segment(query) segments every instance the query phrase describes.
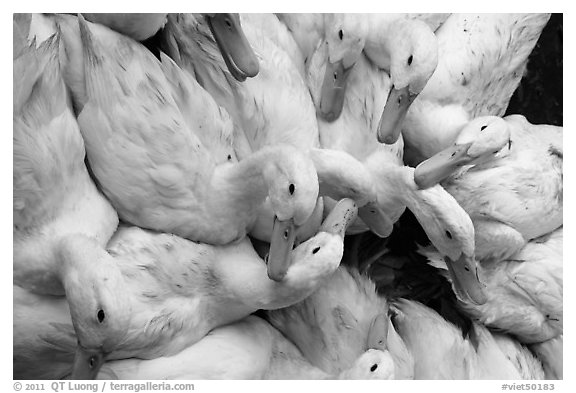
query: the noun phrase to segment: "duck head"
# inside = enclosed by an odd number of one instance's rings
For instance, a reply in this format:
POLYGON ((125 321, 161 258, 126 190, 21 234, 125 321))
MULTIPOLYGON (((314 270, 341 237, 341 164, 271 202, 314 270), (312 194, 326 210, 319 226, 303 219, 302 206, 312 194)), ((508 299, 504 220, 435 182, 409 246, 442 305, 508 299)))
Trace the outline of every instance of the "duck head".
POLYGON ((459 168, 465 165, 480 165, 489 161, 508 155, 511 147, 511 133, 507 122, 502 118, 494 116, 483 116, 470 121, 462 130, 453 145, 429 158, 418 165, 415 171, 414 180, 421 190, 437 184, 451 175, 459 168))
POLYGON ((352 69, 361 55, 364 46, 366 31, 365 25, 352 15, 346 14, 327 14, 326 19, 325 43, 328 52, 320 98, 319 114, 325 121, 332 122, 336 120, 342 112, 348 79, 352 69))
POLYGON ((125 291, 123 278, 112 257, 92 239, 81 236, 68 237, 62 241, 60 250, 62 265, 64 272, 64 284, 73 324, 78 340, 71 376, 72 379, 94 379, 97 375, 108 354, 112 352, 122 340, 127 332, 130 312, 130 305, 126 297, 122 295, 125 291))
POLYGON ((290 258, 290 252, 294 245, 297 227, 305 224, 312 214, 316 206, 319 191, 318 178, 314 164, 306 154, 291 146, 276 147, 274 159, 267 161, 262 173, 267 186, 269 200, 275 215, 268 261, 268 277, 276 282, 282 280, 289 266, 290 258))
POLYGON ((369 349, 357 359, 351 368, 341 373, 338 377, 340 379, 365 380, 371 379, 384 380, 395 379, 395 368, 394 361, 391 355, 388 351, 383 351, 375 349, 369 349))
POLYGON ((239 14, 235 13, 216 13, 214 14, 203 14, 207 22, 229 71, 237 80, 243 82, 249 77, 255 77, 259 71, 259 62, 246 37, 242 29, 240 22, 239 14))
MULTIPOLYGON (((423 89, 435 70, 438 62, 438 45, 436 37, 429 27, 423 21, 402 19, 393 22, 387 30, 388 34, 386 38, 389 55, 389 70, 392 86, 380 120, 377 133, 379 142, 389 144, 395 143, 399 137, 403 121, 411 104, 423 89)), ((374 55, 368 55, 372 59, 374 55)))

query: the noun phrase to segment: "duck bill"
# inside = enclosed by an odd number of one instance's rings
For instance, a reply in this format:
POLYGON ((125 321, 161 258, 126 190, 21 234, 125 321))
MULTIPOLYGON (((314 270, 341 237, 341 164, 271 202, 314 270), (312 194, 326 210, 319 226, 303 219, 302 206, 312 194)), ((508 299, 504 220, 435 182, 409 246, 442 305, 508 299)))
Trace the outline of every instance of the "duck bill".
POLYGON ((249 77, 253 77, 257 75, 259 71, 259 62, 244 33, 241 26, 238 14, 219 13, 206 16, 208 24, 230 73, 239 81, 243 82, 249 77))
POLYGON ((358 212, 358 208, 356 204, 352 199, 344 198, 338 202, 329 214, 325 219, 320 228, 320 231, 339 235, 344 240, 345 233, 349 225, 356 219, 358 212))
POLYGON ((400 89, 392 88, 389 93, 379 124, 377 134, 378 140, 380 143, 393 144, 397 141, 400 135, 402 124, 409 108, 412 103, 417 96, 417 94, 412 94, 407 87, 400 89))
POLYGON ((473 158, 469 156, 467 152, 472 143, 456 144, 436 154, 418 165, 415 170, 414 175, 414 181, 420 189, 425 189, 433 186, 439 183, 451 175, 460 167, 473 161, 473 158))
POLYGON ((367 341, 367 349, 387 350, 387 340, 389 325, 388 316, 384 314, 379 314, 373 320, 369 329, 367 341))
POLYGON ((373 233, 382 238, 388 237, 392 233, 393 227, 393 222, 383 213, 381 209, 371 202, 362 207, 358 208, 358 215, 373 233))
POLYGON ((342 111, 344 102, 347 83, 353 65, 347 68, 345 68, 343 59, 334 63, 327 61, 323 82, 321 90, 319 115, 327 122, 332 122, 338 119, 342 111))
POLYGON ((104 353, 101 351, 96 351, 88 350, 79 345, 78 346, 74 358, 71 375, 70 378, 76 380, 91 380, 96 378, 100 369, 104 362, 104 353))
POLYGON ((458 298, 466 302, 471 302, 477 305, 481 305, 487 302, 487 298, 483 286, 478 277, 477 273, 477 269, 474 258, 463 255, 457 261, 453 261, 447 257, 445 258, 448 269, 458 298))
POLYGON ((276 217, 275 217, 270 245, 267 268, 268 277, 272 280, 277 281, 281 281, 285 276, 290 265, 290 254, 293 248, 296 236, 296 230, 295 225, 292 219, 281 221, 276 217))

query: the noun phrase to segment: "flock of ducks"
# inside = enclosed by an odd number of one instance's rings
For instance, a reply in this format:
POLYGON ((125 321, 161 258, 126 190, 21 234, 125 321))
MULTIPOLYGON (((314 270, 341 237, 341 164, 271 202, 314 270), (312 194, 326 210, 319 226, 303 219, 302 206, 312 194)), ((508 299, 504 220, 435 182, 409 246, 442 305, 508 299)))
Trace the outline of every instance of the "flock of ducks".
POLYGON ((562 379, 562 325, 563 161, 562 127, 530 124, 521 114, 501 118, 526 68, 528 57, 550 15, 543 14, 14 14, 13 91, 14 379, 562 379), (344 246, 348 236, 370 231, 378 238, 390 238, 406 208, 412 212, 432 244, 419 246, 416 269, 430 268, 448 285, 458 313, 471 321, 467 330, 409 296, 392 296, 399 258, 390 254, 384 239, 373 242, 379 250, 375 258, 360 258, 344 246))

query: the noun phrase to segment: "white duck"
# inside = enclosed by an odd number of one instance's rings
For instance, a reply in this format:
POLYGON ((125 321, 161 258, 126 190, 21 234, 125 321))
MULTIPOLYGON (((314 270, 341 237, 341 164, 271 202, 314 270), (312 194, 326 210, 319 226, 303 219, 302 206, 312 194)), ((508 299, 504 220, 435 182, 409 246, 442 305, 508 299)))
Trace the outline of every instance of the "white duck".
POLYGON ((389 327, 387 299, 377 296, 374 284, 366 277, 359 274, 357 270, 341 267, 317 291, 303 301, 286 308, 268 311, 266 315, 271 324, 299 348, 303 355, 315 366, 329 373, 338 373, 352 366, 356 358, 370 348, 380 349, 389 352, 394 362, 394 379, 411 379, 413 375, 413 360, 393 328, 389 327))
POLYGON ((104 27, 88 23, 79 18, 82 39, 88 101, 78 119, 86 144, 91 167, 103 190, 124 220, 139 226, 173 233, 186 238, 211 244, 225 244, 243 238, 254 223, 260 206, 269 197, 277 220, 286 227, 275 231, 271 243, 274 251, 269 268, 276 280, 283 274, 288 253, 291 247, 291 227, 305 223, 315 208, 318 192, 318 182, 313 163, 302 153, 290 146, 273 146, 263 149, 239 162, 222 162, 213 156, 220 150, 214 146, 222 146, 225 151, 232 151, 230 137, 231 125, 227 114, 212 101, 209 95, 166 56, 160 62, 140 44, 104 27), (185 101, 191 95, 199 95, 193 100, 185 101), (205 135, 209 135, 213 143, 207 143, 205 135))
POLYGON ((83 268, 76 272, 69 298, 83 295, 82 307, 76 307, 70 302, 70 311, 79 342, 72 370, 72 377, 83 379, 94 378, 104 360, 130 358, 152 359, 163 356, 171 356, 202 339, 213 328, 237 321, 260 309, 272 309, 289 306, 307 297, 336 270, 342 257, 344 232, 349 222, 355 218, 355 207, 352 201, 344 200, 337 211, 325 220, 322 229, 316 236, 301 244, 291 252, 292 263, 282 281, 276 282, 268 279, 265 262, 256 254, 248 239, 236 244, 213 246, 189 241, 170 234, 155 233, 135 227, 122 227, 109 243, 107 252, 92 241, 75 242, 64 256, 66 262, 83 268), (94 271, 102 271, 97 277, 94 271))
MULTIPOLYGON (((21 56, 14 60, 14 130, 13 137, 14 157, 13 176, 14 188, 13 213, 14 261, 13 265, 14 283, 39 293, 62 295, 67 291, 72 272, 62 262, 62 254, 66 252, 68 241, 77 237, 89 237, 103 248, 119 224, 117 214, 92 181, 84 163, 85 153, 83 141, 74 116, 69 106, 65 86, 60 72, 59 53, 60 36, 56 34, 38 47, 29 46, 21 56)), ((71 299, 75 303, 82 304, 78 299, 71 299)))
POLYGON ((502 335, 492 335, 484 326, 477 324, 473 325, 468 337, 464 337, 462 331, 444 319, 433 310, 417 302, 404 299, 399 299, 391 304, 391 309, 394 314, 391 320, 413 357, 415 364, 415 379, 541 379, 543 375, 542 365, 535 359, 528 349, 515 342, 509 337, 502 335))
MULTIPOLYGON (((231 78, 220 57, 215 54, 215 44, 203 20, 195 15, 170 15, 165 31, 165 44, 167 52, 185 69, 194 74, 201 85, 209 91, 216 101, 228 110, 234 120, 235 132, 235 146, 239 157, 247 156, 266 147, 285 143, 295 146, 308 154, 314 160, 320 183, 320 194, 339 199, 346 197, 354 199, 359 207, 359 215, 364 218, 375 232, 379 232, 378 214, 372 213, 379 209, 372 204, 375 198, 374 187, 369 177, 357 160, 339 151, 318 150, 319 142, 315 110, 308 90, 298 69, 294 66, 293 59, 279 46, 268 37, 272 25, 285 30, 284 26, 272 15, 264 16, 248 15, 245 20, 244 29, 260 60, 260 71, 257 77, 240 83, 231 78)), ((284 36, 289 34, 284 30, 284 36)), ((277 35, 282 35, 280 30, 277 35)))
POLYGON ((563 225, 563 127, 543 125, 532 125, 521 115, 513 115, 505 118, 489 117, 478 118, 468 124, 458 137, 455 144, 420 164, 415 171, 416 183, 425 188, 431 178, 433 184, 447 176, 442 184, 469 214, 474 222, 476 242, 476 256, 480 259, 505 259, 517 252, 529 241, 549 233, 563 225), (461 168, 462 160, 466 165, 461 168))
MULTIPOLYGON (((486 286, 487 302, 481 306, 464 301, 460 304, 466 313, 487 326, 512 334, 524 343, 536 343, 552 339, 563 333, 563 270, 562 263, 563 229, 560 228, 547 237, 531 241, 521 250, 505 260, 490 260, 479 264, 479 278, 486 286)), ((432 266, 445 270, 446 266, 436 251, 429 248, 418 252, 427 257, 432 266)))
POLYGON ((393 371, 393 366, 389 353, 378 350, 369 350, 362 354, 350 368, 336 375, 331 375, 312 365, 304 358, 298 349, 279 332, 265 321, 255 316, 249 316, 241 321, 215 329, 199 342, 185 349, 176 355, 149 360, 129 359, 107 362, 102 368, 98 378, 105 379, 185 379, 189 380, 208 379, 322 379, 388 379, 393 371))
POLYGON ((438 66, 422 92, 412 105, 408 113, 402 129, 406 144, 406 162, 414 166, 452 144, 458 133, 470 120, 480 116, 492 115, 503 116, 513 93, 519 84, 526 68, 528 58, 551 14, 509 14, 451 14, 436 32, 438 43, 438 66))
MULTIPOLYGON (((475 274, 473 227, 470 218, 451 195, 437 184, 434 189, 420 190, 415 182, 414 169, 403 165, 402 159, 403 149, 402 137, 393 145, 379 144, 376 139, 380 110, 384 106, 390 86, 390 81, 388 75, 380 71, 363 56, 360 56, 354 68, 350 71, 349 82, 341 116, 333 122, 328 122, 318 117, 318 124, 322 146, 331 149, 341 149, 360 160, 376 188, 377 200, 375 204, 383 214, 387 226, 380 231, 385 236, 389 236, 393 229, 393 225, 400 217, 407 207, 414 213, 430 239, 453 262, 454 274, 460 276, 457 280, 461 281, 460 296, 472 296, 476 302, 482 303, 483 299, 482 291, 475 274)), ((317 108, 321 99, 322 71, 327 58, 325 54, 327 50, 326 46, 319 46, 311 59, 309 70, 310 90, 317 108)))

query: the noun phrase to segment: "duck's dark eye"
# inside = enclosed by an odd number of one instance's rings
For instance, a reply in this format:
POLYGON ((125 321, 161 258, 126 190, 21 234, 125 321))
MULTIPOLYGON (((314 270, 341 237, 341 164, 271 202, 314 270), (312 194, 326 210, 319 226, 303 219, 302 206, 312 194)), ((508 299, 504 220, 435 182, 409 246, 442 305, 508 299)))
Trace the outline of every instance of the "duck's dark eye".
POLYGON ((98 322, 101 323, 103 322, 105 318, 105 314, 103 310, 101 309, 99 309, 97 314, 98 322))
POLYGON ((342 40, 343 40, 343 31, 341 28, 338 32, 339 39, 342 40))
POLYGON ((284 239, 285 239, 287 240, 289 236, 289 231, 287 228, 284 232, 284 239))
POLYGON ((468 266, 465 266, 464 269, 469 272, 470 270, 468 266))
POLYGON ((230 154, 227 156, 227 160, 231 160, 231 158, 232 158, 230 154))
POLYGON ((452 239, 452 235, 450 231, 446 230, 445 232, 447 237, 450 239, 452 239))
POLYGON ((294 184, 290 184, 289 187, 289 192, 292 196, 293 195, 295 191, 295 187, 294 184))
POLYGON ((481 132, 482 131, 486 128, 487 128, 487 125, 483 125, 481 128, 481 132))
POLYGON ((320 250, 320 247, 317 247, 313 249, 312 253, 315 254, 320 250))
POLYGON ((407 61, 408 66, 410 66, 412 64, 413 60, 413 55, 410 55, 407 61))
POLYGON ((375 364, 371 366, 370 371, 373 372, 379 367, 377 366, 379 365, 375 364))
POLYGON ((225 25, 229 28, 231 29, 232 28, 232 24, 230 20, 227 17, 225 20, 225 25))
POLYGON ((89 360, 89 364, 90 368, 93 368, 94 367, 96 362, 96 359, 93 355, 89 360))

